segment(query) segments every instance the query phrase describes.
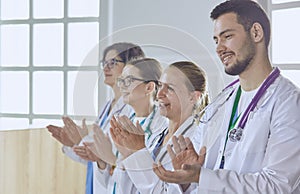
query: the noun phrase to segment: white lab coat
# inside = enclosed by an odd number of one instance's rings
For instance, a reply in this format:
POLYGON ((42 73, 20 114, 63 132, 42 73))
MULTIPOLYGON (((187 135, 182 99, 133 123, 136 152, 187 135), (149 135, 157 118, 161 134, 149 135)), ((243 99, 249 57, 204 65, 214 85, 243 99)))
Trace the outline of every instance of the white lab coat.
MULTIPOLYGON (((109 166, 104 170, 99 170, 97 174, 97 178, 99 179, 102 184, 107 186, 107 193, 113 193, 114 185, 115 183, 115 193, 119 194, 123 193, 126 194, 130 193, 131 194, 138 193, 138 192, 134 185, 128 177, 127 172, 128 171, 123 171, 124 167, 120 162, 118 162, 122 160, 122 156, 119 156, 117 163, 117 166, 112 176, 109 175, 110 166, 109 166)), ((168 121, 166 117, 161 116, 159 112, 156 107, 156 112, 153 118, 151 125, 149 126, 151 131, 153 132, 148 141, 148 135, 145 135, 145 139, 146 147, 147 149, 151 149, 154 144, 151 142, 155 141, 155 137, 163 130, 167 128, 168 124, 168 121)), ((151 113, 146 119, 143 125, 142 126, 144 130, 149 123, 151 119, 151 113)))
MULTIPOLYGON (((103 129, 104 133, 108 133, 109 132, 110 124, 110 120, 113 115, 116 114, 129 116, 129 115, 133 114, 133 109, 128 105, 123 103, 123 98, 121 97, 116 103, 110 112, 103 124, 102 131, 103 129)), ((97 179, 99 170, 96 162, 93 162, 93 193, 107 193, 107 189, 101 183, 98 178, 97 179)), ((80 162, 86 165, 87 161, 81 158, 73 151, 71 147, 63 146, 62 151, 69 157, 74 160, 78 162, 80 162)), ((92 142, 93 140, 93 131, 90 131, 88 135, 83 138, 79 144, 80 146, 83 145, 83 142, 92 142)), ((108 111, 112 102, 112 99, 107 102, 109 106, 103 106, 102 111, 101 109, 100 113, 108 111)), ((105 117, 100 117, 97 122, 100 124, 104 118, 105 117)), ((115 148, 112 149, 115 151, 115 148)))
POLYGON ((300 177, 300 148, 299 144, 300 140, 300 91, 288 80, 280 75, 263 96, 254 110, 250 115, 243 131, 243 135, 241 141, 237 142, 232 142, 228 140, 225 152, 225 162, 224 169, 219 169, 225 142, 226 134, 235 96, 235 94, 230 98, 220 110, 211 123, 204 124, 200 124, 200 130, 196 131, 195 136, 195 143, 208 146, 205 164, 201 169, 200 173, 199 184, 197 191, 202 194, 209 193, 240 193, 250 194, 254 193, 277 194, 300 194, 300 189, 299 185, 300 177))
MULTIPOLYGON (((125 167, 128 176, 131 180, 137 189, 141 194, 145 194, 154 193, 154 194, 161 193, 181 193, 181 189, 180 189, 179 185, 175 184, 166 183, 160 180, 157 176, 153 171, 152 167, 154 162, 162 161, 161 162, 167 170, 173 170, 173 169, 170 157, 166 150, 167 145, 162 147, 156 158, 156 161, 153 161, 150 153, 147 149, 143 149, 138 151, 131 155, 129 157, 122 161, 122 163, 125 167)), ((181 125, 174 135, 179 136, 193 121, 193 117, 191 116, 181 125)), ((195 130, 198 130, 198 125, 194 123, 189 129, 188 129, 184 135, 186 137, 191 137, 195 130)), ((172 144, 172 140, 170 138, 166 145, 168 144, 172 144)))

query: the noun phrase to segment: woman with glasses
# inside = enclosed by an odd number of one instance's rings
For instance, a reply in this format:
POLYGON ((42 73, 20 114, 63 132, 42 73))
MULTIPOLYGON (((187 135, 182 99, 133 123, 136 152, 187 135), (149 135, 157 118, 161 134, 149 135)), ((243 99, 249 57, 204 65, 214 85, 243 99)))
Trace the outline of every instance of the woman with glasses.
MULTIPOLYGON (((140 47, 131 43, 122 42, 120 43, 116 43, 106 48, 103 53, 103 59, 100 64, 104 74, 104 83, 112 88, 113 94, 112 98, 104 105, 100 113, 97 123, 104 133, 107 133, 110 126, 109 122, 112 116, 112 115, 119 114, 130 115, 132 111, 131 107, 123 103, 120 90, 117 86, 116 81, 121 74, 123 69, 128 61, 137 58, 144 58, 144 53, 140 47)), ((102 163, 101 159, 87 147, 84 142, 90 141, 92 137, 92 133, 88 134, 84 119, 82 127, 76 125, 72 119, 68 117, 63 117, 64 127, 59 127, 51 125, 47 126, 48 130, 51 132, 53 137, 63 144, 63 152, 72 159, 82 163, 87 164, 86 194, 99 193, 106 193, 106 189, 100 184, 94 176, 94 174, 98 169, 98 165, 102 163)))
MULTIPOLYGON (((112 125, 118 121, 126 131, 123 133, 134 133, 134 136, 130 144, 140 149, 142 148, 151 149, 151 143, 158 134, 167 127, 168 123, 166 118, 160 115, 158 108, 155 104, 157 89, 157 83, 162 71, 160 63, 154 59, 144 58, 143 59, 135 60, 128 62, 121 75, 117 80, 117 84, 119 87, 122 94, 124 103, 131 105, 135 113, 134 113, 128 117, 124 115, 122 116, 117 116, 111 120, 112 125), (130 129, 137 127, 137 128, 134 132, 130 129)), ((120 154, 114 160, 110 158, 114 155, 107 153, 107 150, 103 150, 103 147, 111 147, 104 144, 110 144, 110 143, 103 133, 99 132, 98 126, 94 126, 95 134, 94 136, 96 147, 98 151, 98 155, 105 161, 110 161, 102 167, 103 171, 98 174, 99 182, 102 182, 104 186, 107 186, 107 193, 137 193, 136 189, 128 177, 125 171, 121 168, 115 168, 115 163, 137 150, 131 150, 129 145, 126 149, 123 149, 123 145, 119 144, 115 144, 120 154)), ((111 126, 115 128, 116 126, 111 126)))
MULTIPOLYGON (((160 114, 168 118, 169 122, 168 127, 159 134, 154 140, 154 147, 150 153, 144 148, 140 149, 139 147, 131 147, 132 150, 138 150, 119 163, 120 168, 124 168, 131 181, 140 193, 163 193, 167 192, 172 193, 177 193, 183 191, 176 184, 172 185, 161 181, 152 170, 153 163, 158 162, 162 164, 167 169, 173 169, 170 156, 166 152, 173 146, 172 141, 177 140, 176 136, 181 135, 179 139, 183 139, 183 136, 190 137, 198 128, 198 124, 195 118, 198 118, 197 114, 208 104, 208 98, 206 90, 206 80, 204 72, 196 65, 191 62, 182 61, 171 64, 168 68, 164 70, 159 82, 159 87, 157 96, 160 114)), ((116 122, 116 124, 112 124, 113 129, 111 131, 114 141, 125 146, 130 144, 132 140, 131 135, 124 133, 122 127, 124 124, 116 122)), ((184 184, 182 189, 185 189, 184 184)))

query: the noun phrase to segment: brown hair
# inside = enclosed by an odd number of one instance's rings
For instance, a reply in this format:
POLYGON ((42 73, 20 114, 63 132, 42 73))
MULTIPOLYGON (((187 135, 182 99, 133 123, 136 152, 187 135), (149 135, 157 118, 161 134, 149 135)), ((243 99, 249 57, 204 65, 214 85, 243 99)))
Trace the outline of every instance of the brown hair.
POLYGON ((255 2, 251 0, 228 0, 216 6, 213 10, 210 15, 211 19, 215 20, 221 16, 222 15, 228 13, 235 13, 237 16, 237 20, 239 24, 243 25, 245 31, 249 32, 252 26, 255 22, 259 23, 262 26, 264 34, 265 40, 265 46, 267 49, 270 41, 271 28, 270 30, 270 22, 265 12, 258 3, 255 2))
POLYGON ((145 55, 143 51, 140 46, 137 45, 132 43, 122 42, 118 42, 120 43, 115 43, 105 48, 104 52, 103 53, 103 60, 109 51, 114 50, 118 53, 118 55, 125 64, 132 59, 141 58, 145 57, 145 55))
POLYGON ((156 94, 158 90, 158 86, 157 85, 158 81, 161 76, 162 72, 162 68, 160 63, 155 59, 151 58, 144 58, 140 59, 132 60, 127 63, 128 65, 132 65, 138 69, 140 74, 141 78, 147 81, 147 82, 152 81, 155 83, 155 87, 154 98, 156 97, 156 94))
POLYGON ((139 71, 140 74, 142 79, 149 80, 158 81, 162 73, 162 68, 160 64, 156 59, 150 58, 141 58, 143 59, 132 60, 127 63, 128 65, 132 65, 136 67, 139 71))

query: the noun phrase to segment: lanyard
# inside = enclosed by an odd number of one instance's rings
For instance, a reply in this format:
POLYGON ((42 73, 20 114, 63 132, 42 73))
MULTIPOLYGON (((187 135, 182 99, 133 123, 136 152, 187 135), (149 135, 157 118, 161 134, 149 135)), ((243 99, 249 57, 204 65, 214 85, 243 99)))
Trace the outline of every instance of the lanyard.
POLYGON ((233 142, 240 141, 243 133, 243 130, 245 126, 249 116, 250 112, 252 112, 256 106, 258 102, 265 93, 271 84, 274 83, 274 82, 280 74, 280 70, 277 68, 275 68, 272 72, 262 84, 261 86, 253 98, 243 114, 238 124, 238 127, 231 130, 230 129, 229 136, 228 134, 230 140, 233 142))
MULTIPOLYGON (((227 133, 232 129, 233 129, 240 115, 238 115, 237 110, 237 109, 239 102, 241 94, 241 86, 239 86, 235 99, 232 111, 230 120, 228 128, 228 132, 227 133)), ((227 142, 228 136, 227 138, 226 136, 226 140, 225 145, 227 142)))
MULTIPOLYGON (((153 156, 151 157, 155 160, 158 155, 158 154, 160 151, 160 149, 165 137, 168 133, 168 128, 167 128, 159 135, 157 136, 161 136, 160 140, 159 140, 154 149, 151 155, 153 156)), ((194 118, 192 122, 192 123, 187 126, 182 132, 181 134, 177 134, 180 135, 184 135, 193 125, 195 121, 194 118)), ((165 150, 165 151, 160 158, 159 161, 162 162, 162 161, 166 155, 167 154, 167 150, 165 150)), ((170 146, 173 147, 173 144, 170 146)))
POLYGON ((147 133, 148 134, 147 141, 149 140, 152 134, 152 130, 151 132, 150 127, 152 123, 157 110, 157 108, 158 107, 154 106, 153 110, 149 119, 149 122, 145 129, 145 133, 147 133))
POLYGON ((109 107, 107 110, 106 112, 105 110, 105 114, 102 114, 101 117, 101 121, 99 126, 101 127, 99 128, 102 128, 104 124, 108 117, 110 111, 109 111, 111 108, 111 103, 109 107))
MULTIPOLYGON (((146 127, 145 128, 144 133, 148 134, 147 140, 149 140, 152 134, 152 132, 150 128, 153 121, 155 115, 157 111, 157 107, 155 106, 154 105, 153 110, 149 118, 149 121, 146 127)), ((142 120, 139 124, 142 126, 143 126, 146 121, 148 117, 146 117, 146 118, 142 120)), ((133 113, 129 118, 132 122, 135 116, 135 113, 133 113)))
POLYGON ((159 139, 152 152, 151 151, 151 156, 155 162, 155 160, 157 155, 159 151, 159 148, 162 144, 164 139, 168 132, 168 131, 167 129, 169 128, 166 128, 156 137, 159 137, 159 139))
POLYGON ((231 129, 233 129, 240 115, 238 115, 237 110, 237 109, 239 102, 241 94, 241 86, 239 86, 235 99, 231 115, 227 132, 225 143, 223 150, 222 156, 221 163, 219 168, 222 169, 224 168, 225 158, 224 154, 225 152, 226 147, 228 139, 228 134, 231 129))
MULTIPOLYGON (((152 157, 155 162, 157 156, 160 151, 160 149, 165 137, 168 133, 168 128, 167 128, 160 134, 161 136, 159 140, 151 154, 152 157)), ((167 192, 169 184, 167 182, 163 181, 162 184, 162 192, 167 192)), ((184 135, 188 130, 189 129, 193 126, 195 120, 193 118, 193 122, 190 125, 185 128, 181 134, 182 135, 184 135)), ((160 158, 159 161, 162 162, 162 161, 167 154, 167 150, 165 150, 165 151, 160 158)), ((173 144, 170 146, 173 147, 173 144)))
MULTIPOLYGON (((120 108, 116 107, 119 108, 113 112, 111 112, 113 108, 112 107, 112 103, 113 101, 112 100, 108 101, 103 110, 98 118, 99 119, 95 122, 99 124, 100 128, 105 128, 105 127, 110 119, 112 115, 118 115, 122 112, 126 105, 127 104, 123 104, 120 108)), ((117 105, 118 104, 114 105, 117 106, 117 105)))
MULTIPOLYGON (((126 105, 125 103, 121 108, 113 113, 113 115, 119 115, 126 105)), ((116 166, 114 163, 111 167, 110 171, 109 172, 110 176, 112 176, 115 168, 116 168, 116 166)), ((112 194, 115 194, 116 193, 116 189, 117 183, 115 180, 114 182, 112 194)), ((131 122, 134 118, 135 116, 135 113, 133 113, 130 117, 131 122)), ((120 157, 119 156, 119 152, 117 149, 115 154, 116 158, 120 157)))
POLYGON ((106 115, 108 115, 104 117, 107 117, 108 116, 109 112, 111 104, 111 101, 108 101, 102 111, 98 118, 98 120, 96 122, 100 125, 98 126, 102 127, 106 118, 104 119, 102 118, 104 114, 106 115))
POLYGON ((234 116, 236 110, 235 110, 236 100, 238 104, 238 102, 237 98, 238 94, 238 91, 237 93, 232 113, 228 130, 224 147, 221 161, 220 165, 220 169, 224 168, 225 158, 224 154, 228 138, 233 142, 240 141, 242 137, 244 128, 248 119, 250 112, 252 112, 256 106, 258 102, 265 93, 270 86, 277 79, 280 74, 280 70, 277 68, 275 68, 263 83, 253 98, 243 114, 238 124, 237 128, 234 128, 235 124, 236 123, 232 123, 232 119, 234 116))

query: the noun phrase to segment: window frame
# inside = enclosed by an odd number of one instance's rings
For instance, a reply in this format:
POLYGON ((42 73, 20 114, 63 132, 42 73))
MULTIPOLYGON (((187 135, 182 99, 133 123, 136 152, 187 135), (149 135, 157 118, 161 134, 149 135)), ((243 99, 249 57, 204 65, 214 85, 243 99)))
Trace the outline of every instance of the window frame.
MULTIPOLYGON (((300 8, 300 0, 296 2, 279 3, 277 4, 272 3, 272 0, 264 1, 266 0, 259 0, 259 2, 262 6, 266 10, 272 24, 272 11, 282 10, 286 9, 295 8, 300 8)), ((278 67, 283 70, 300 70, 300 62, 298 63, 291 63, 287 64, 283 63, 274 63, 272 60, 272 63, 273 65, 278 67)), ((269 54, 271 61, 273 57, 272 47, 272 34, 269 48, 269 54)))
MULTIPOLYGON (((97 40, 101 40, 100 39, 101 26, 100 19, 101 13, 104 8, 100 5, 102 1, 99 1, 99 5, 98 9, 99 15, 98 17, 68 17, 68 0, 63 1, 63 18, 33 18, 33 0, 29 0, 29 19, 14 19, 4 20, 0 18, 0 26, 5 25, 11 25, 24 24, 29 25, 29 66, 20 67, 16 66, 9 67, 0 65, 0 72, 11 71, 17 72, 20 71, 24 71, 29 73, 29 110, 28 114, 14 113, 8 113, 0 111, 0 118, 23 118, 28 119, 29 123, 29 127, 30 129, 34 119, 56 119, 60 120, 63 115, 67 115, 73 118, 78 120, 84 117, 88 120, 93 120, 98 115, 93 116, 87 115, 72 115, 68 114, 68 72, 77 71, 96 71, 99 77, 101 70, 98 65, 92 66, 85 65, 85 66, 80 65, 78 66, 69 66, 68 61, 68 28, 69 24, 80 23, 89 23, 96 22, 98 26, 98 31, 97 40), (33 73, 39 71, 58 71, 63 73, 63 114, 38 114, 33 112, 33 108, 34 104, 33 99, 33 73), (59 24, 57 23, 63 24, 63 66, 34 66, 33 61, 33 42, 34 38, 33 33, 35 24, 59 24)), ((99 92, 100 87, 98 83, 98 105, 100 100, 104 100, 102 96, 100 99, 99 92)), ((8 128, 0 129, 1 130, 11 130, 11 128, 7 129, 8 128)), ((97 105, 97 112, 99 111, 99 107, 97 105)), ((1 0, 0 1, 1 6, 1 0)))

